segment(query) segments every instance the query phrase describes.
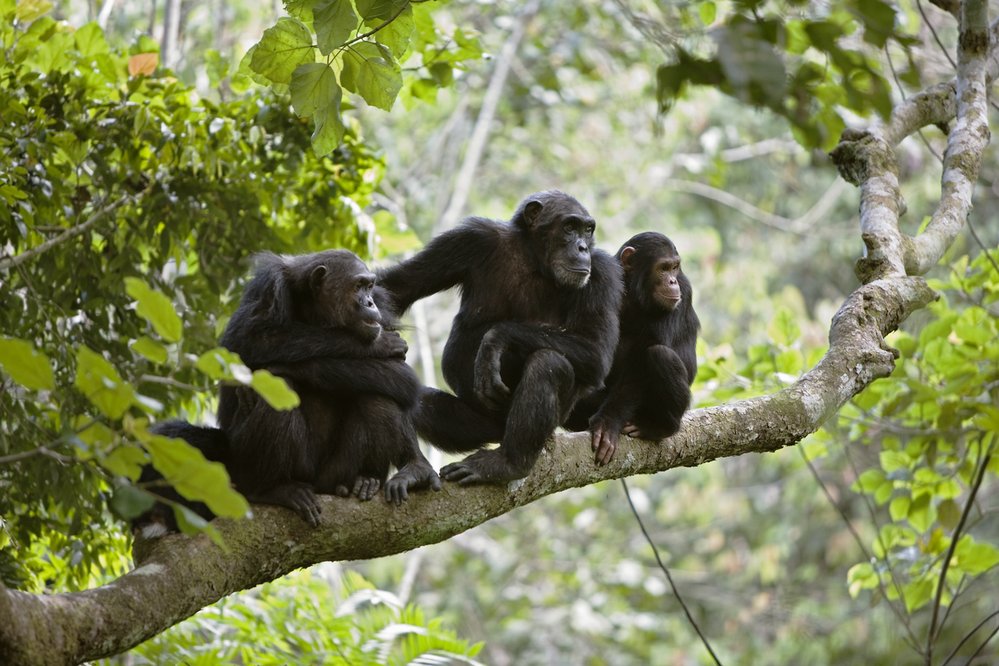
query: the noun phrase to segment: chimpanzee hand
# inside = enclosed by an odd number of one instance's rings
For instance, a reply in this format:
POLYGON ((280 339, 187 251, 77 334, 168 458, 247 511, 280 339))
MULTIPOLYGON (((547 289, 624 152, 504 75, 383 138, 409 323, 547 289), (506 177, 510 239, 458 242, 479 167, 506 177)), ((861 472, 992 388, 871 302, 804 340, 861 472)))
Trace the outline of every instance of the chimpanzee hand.
POLYGON ((404 501, 408 500, 408 491, 422 489, 428 487, 436 491, 441 490, 441 481, 439 476, 426 460, 421 459, 405 464, 385 485, 385 496, 387 501, 398 506, 404 501))
POLYGON ((598 413, 591 418, 589 428, 591 435, 591 447, 595 454, 595 463, 600 466, 606 465, 612 460, 617 448, 621 425, 613 420, 609 419, 598 413))
POLYGON ((479 401, 490 409, 501 410, 509 403, 511 392, 502 380, 500 372, 503 346, 499 341, 495 328, 488 331, 481 341, 474 365, 474 390, 479 401))
POLYGON ((399 333, 395 331, 383 330, 381 334, 371 344, 372 358, 396 358, 405 360, 408 350, 408 345, 399 333))

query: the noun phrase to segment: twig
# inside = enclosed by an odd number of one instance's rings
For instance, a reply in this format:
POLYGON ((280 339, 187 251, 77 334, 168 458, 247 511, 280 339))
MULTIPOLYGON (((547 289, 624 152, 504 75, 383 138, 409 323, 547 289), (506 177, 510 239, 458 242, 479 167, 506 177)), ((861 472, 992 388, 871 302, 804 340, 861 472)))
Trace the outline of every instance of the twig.
MULTIPOLYGON (((864 544, 862 539, 845 512, 834 499, 819 474, 815 467, 804 452, 800 445, 796 447, 830 504, 840 516, 868 562, 875 559, 864 544)), ((918 653, 918 641, 905 615, 888 597, 888 591, 880 574, 877 574, 879 588, 888 605, 899 621, 905 628, 908 635, 904 637, 906 642, 918 653)))
POLYGON ((985 452, 979 461, 977 474, 970 490, 969 496, 958 524, 952 535, 950 544, 944 558, 935 597, 929 630, 927 634, 926 657, 926 664, 931 664, 933 644, 943 627, 943 623, 938 627, 937 622, 943 591, 946 584, 946 575, 958 543, 963 528, 966 522, 976 495, 983 481, 991 456, 991 444, 989 450, 985 452))
POLYGON ((83 223, 68 229, 58 236, 19 254, 0 259, 0 270, 5 270, 16 267, 25 262, 49 250, 54 247, 86 232, 107 215, 126 203, 135 202, 137 195, 128 195, 99 210, 83 223))
POLYGON ((663 563, 657 547, 648 532, 632 500, 626 480, 622 477, 621 481, 628 503, 645 538, 651 547, 658 565, 665 575, 674 595, 680 604, 687 618, 715 663, 721 666, 721 662, 713 650, 709 642, 694 619, 678 590, 667 567, 663 563))

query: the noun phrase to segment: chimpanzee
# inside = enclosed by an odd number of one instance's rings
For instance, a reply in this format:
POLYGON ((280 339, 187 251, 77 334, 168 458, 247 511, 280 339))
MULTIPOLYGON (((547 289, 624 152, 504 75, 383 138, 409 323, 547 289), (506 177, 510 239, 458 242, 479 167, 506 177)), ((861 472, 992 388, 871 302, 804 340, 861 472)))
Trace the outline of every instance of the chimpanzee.
POLYGON ((682 271, 680 257, 672 241, 660 233, 646 232, 633 236, 615 254, 625 271, 625 294, 620 320, 620 339, 605 388, 580 401, 566 425, 570 429, 590 429, 597 464, 606 464, 613 458, 621 431, 632 437, 660 439, 673 435, 679 430, 681 419, 691 402, 690 388, 697 371, 695 348, 700 323, 692 305, 692 286, 682 271))
POLYGON ((444 377, 456 394, 424 388, 414 419, 418 432, 438 448, 450 452, 472 452, 489 442, 500 441, 499 449, 477 451, 463 460, 443 467, 441 477, 464 485, 505 482, 527 476, 546 440, 569 414, 577 399, 600 387, 610 367, 618 337, 618 312, 622 294, 621 268, 607 253, 593 248, 594 219, 572 196, 554 190, 535 193, 523 200, 508 223, 473 216, 431 240, 423 250, 409 260, 383 271, 378 282, 386 289, 398 314, 404 311, 417 299, 459 285, 462 299, 441 359, 444 377))
MULTIPOLYGON (((386 499, 397 504, 408 498, 408 490, 429 487, 440 489, 439 477, 419 450, 411 415, 419 392, 419 380, 404 360, 406 348, 389 311, 375 302, 386 297, 375 284, 375 277, 354 254, 343 249, 298 256, 258 255, 256 272, 221 339, 221 345, 237 353, 253 369, 263 368, 287 380, 302 401, 295 410, 275 411, 252 388, 226 385, 221 388, 218 421, 226 440, 224 462, 237 489, 253 501, 287 506, 316 526, 319 509, 314 492, 371 499, 384 482, 386 499), (391 464, 399 471, 386 482, 391 464)), ((209 429, 182 423, 165 426, 194 444, 217 448, 217 436, 209 429)))

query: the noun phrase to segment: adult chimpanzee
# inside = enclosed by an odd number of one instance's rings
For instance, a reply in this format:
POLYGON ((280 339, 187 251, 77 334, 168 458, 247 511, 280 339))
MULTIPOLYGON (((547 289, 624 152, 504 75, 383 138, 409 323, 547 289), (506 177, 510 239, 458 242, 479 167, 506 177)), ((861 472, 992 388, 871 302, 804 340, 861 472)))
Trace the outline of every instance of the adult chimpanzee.
POLYGON ((621 314, 620 339, 605 388, 580 401, 566 425, 574 430, 589 427, 597 463, 605 464, 613 458, 621 432, 634 437, 660 439, 675 434, 679 429, 682 416, 689 406, 691 398, 690 385, 694 379, 697 367, 695 349, 699 320, 693 308, 691 284, 682 271, 680 257, 674 244, 664 235, 652 231, 632 236, 616 254, 625 272, 625 295, 621 314))
POLYGON ((459 484, 500 483, 524 477, 530 471, 546 439, 567 416, 578 398, 600 387, 610 366, 618 337, 618 312, 622 292, 621 269, 607 253, 593 249, 594 219, 577 200, 557 190, 535 193, 522 201, 509 223, 474 217, 435 237, 414 257, 381 273, 379 283, 387 290, 398 313, 406 310, 417 299, 459 285, 462 300, 442 357, 443 375, 456 394, 425 388, 414 418, 418 432, 437 447, 449 452, 471 452, 489 442, 500 441, 500 449, 478 451, 462 461, 445 466, 440 475, 459 484))
MULTIPOLYGON (((258 255, 256 273, 222 336, 221 345, 237 353, 253 369, 264 368, 286 379, 299 395, 300 405, 291 411, 275 411, 251 388, 225 385, 221 388, 218 421, 226 440, 225 455, 212 458, 224 462, 237 488, 253 501, 290 507, 315 526, 320 509, 315 492, 370 499, 384 482, 386 499, 397 504, 407 499, 409 490, 425 487, 440 488, 439 477, 420 452, 411 416, 421 384, 404 360, 406 345, 394 330, 395 322, 388 311, 375 303, 385 297, 375 285, 375 277, 354 254, 341 249, 299 256, 258 255), (386 483, 391 464, 399 471, 386 483)), ((173 422, 163 427, 191 442, 214 452, 218 447, 217 430, 173 422)))

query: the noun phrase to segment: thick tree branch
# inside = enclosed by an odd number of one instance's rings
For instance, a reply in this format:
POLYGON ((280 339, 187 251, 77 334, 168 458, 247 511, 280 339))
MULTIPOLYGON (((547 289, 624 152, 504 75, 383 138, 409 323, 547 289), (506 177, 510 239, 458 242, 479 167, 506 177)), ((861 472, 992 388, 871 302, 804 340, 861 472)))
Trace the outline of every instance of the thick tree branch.
POLYGON ((983 0, 966 1, 962 20, 958 77, 953 81, 937 85, 909 98, 894 109, 888 121, 863 131, 847 130, 831 155, 844 179, 861 187, 861 235, 867 251, 857 265, 857 274, 863 282, 894 275, 921 275, 934 266, 962 228, 971 206, 971 196, 983 152, 990 138, 987 120, 987 87, 999 74, 999 20, 988 28, 987 3, 983 0), (956 116, 956 120, 949 132, 947 153, 942 179, 943 195, 927 229, 915 238, 902 233, 898 223, 906 208, 899 186, 894 146, 923 127, 947 123, 956 116))
POLYGON ((394 554, 443 540, 552 493, 605 480, 695 466, 723 457, 776 450, 800 442, 873 380, 891 373, 896 355, 884 345, 883 336, 935 297, 921 278, 900 277, 865 285, 849 297, 832 322, 829 351, 818 365, 790 387, 775 394, 689 412, 679 434, 662 442, 624 441, 611 465, 595 467, 587 433, 561 433, 546 447, 529 478, 506 487, 461 488, 448 483, 440 493, 419 493, 406 505, 396 509, 381 501, 366 503, 323 497, 322 527, 314 530, 286 510, 258 505, 255 518, 248 521, 215 521, 230 550, 224 553, 206 537, 171 536, 135 544, 138 568, 108 585, 79 593, 36 595, 0 587, 0 663, 33 664, 73 663, 119 653, 162 631, 228 594, 278 578, 295 569, 324 561, 367 559, 394 554))

